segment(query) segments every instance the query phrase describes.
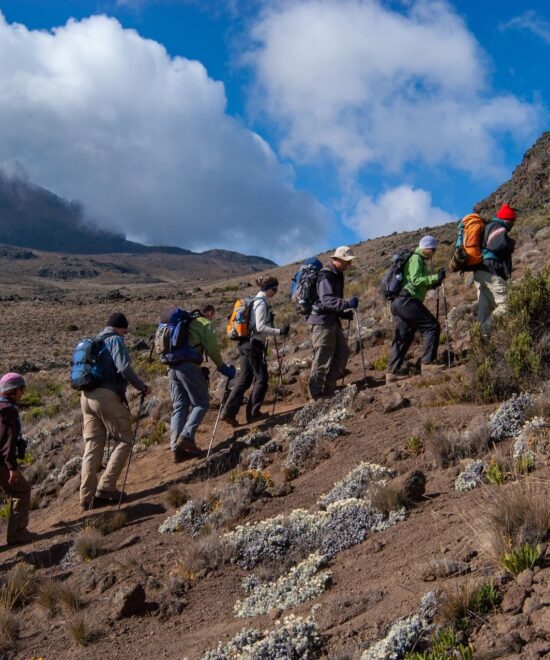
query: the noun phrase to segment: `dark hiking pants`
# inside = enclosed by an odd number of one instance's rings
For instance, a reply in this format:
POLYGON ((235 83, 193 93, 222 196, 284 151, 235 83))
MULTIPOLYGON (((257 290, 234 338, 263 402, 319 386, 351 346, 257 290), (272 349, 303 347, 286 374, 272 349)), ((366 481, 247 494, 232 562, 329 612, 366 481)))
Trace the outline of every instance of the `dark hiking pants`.
POLYGON ((268 388, 268 371, 265 354, 265 346, 263 342, 254 339, 243 343, 239 347, 240 356, 239 367, 239 372, 236 378, 223 412, 224 416, 235 417, 242 403, 246 391, 254 380, 254 386, 247 403, 246 416, 250 418, 259 413, 268 388))
POLYGON ((440 327, 439 323, 432 313, 416 298, 409 296, 400 296, 391 303, 391 311, 394 318, 395 330, 388 365, 388 372, 395 373, 400 368, 417 330, 423 333, 423 354, 421 360, 425 365, 436 361, 440 332, 440 327))

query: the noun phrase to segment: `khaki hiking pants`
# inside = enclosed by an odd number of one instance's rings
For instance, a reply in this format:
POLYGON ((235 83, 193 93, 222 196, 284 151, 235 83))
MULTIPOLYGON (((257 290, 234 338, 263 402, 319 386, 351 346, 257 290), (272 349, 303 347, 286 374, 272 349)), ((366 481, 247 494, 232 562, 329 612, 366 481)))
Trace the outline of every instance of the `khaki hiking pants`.
POLYGON ((474 274, 474 280, 477 291, 478 299, 478 313, 477 317, 483 332, 488 333, 494 318, 507 312, 507 296, 508 286, 506 280, 489 272, 482 270, 477 270, 474 274))
POLYGON ((31 492, 31 486, 21 474, 17 483, 11 486, 8 482, 9 476, 9 470, 4 464, 0 464, 0 487, 8 496, 12 498, 10 515, 8 520, 7 535, 7 541, 9 544, 19 542, 22 532, 26 531, 29 519, 31 492))
POLYGON ((346 338, 339 323, 330 326, 311 325, 311 336, 314 354, 309 383, 309 392, 312 398, 316 398, 322 395, 330 396, 334 394, 337 383, 343 376, 350 354, 346 338))
POLYGON ((131 450, 132 436, 131 414, 128 407, 114 391, 104 388, 97 388, 88 392, 81 392, 81 406, 83 414, 83 436, 85 445, 81 473, 80 501, 81 505, 89 505, 97 490, 109 493, 116 491, 116 483, 128 459, 131 450), (97 474, 101 466, 107 437, 108 433, 114 442, 114 448, 98 486, 97 474))

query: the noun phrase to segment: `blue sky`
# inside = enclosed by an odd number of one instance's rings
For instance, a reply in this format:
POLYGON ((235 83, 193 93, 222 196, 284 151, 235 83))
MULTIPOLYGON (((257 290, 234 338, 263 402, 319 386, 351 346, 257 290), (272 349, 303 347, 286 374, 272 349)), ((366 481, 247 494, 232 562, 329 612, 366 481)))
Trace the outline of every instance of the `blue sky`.
POLYGON ((196 250, 220 247, 268 256, 282 263, 338 244, 447 221, 464 214, 511 175, 524 152, 548 126, 550 86, 546 72, 550 53, 550 5, 542 0, 521 2, 332 0, 254 1, 240 0, 0 0, 3 17, 0 28, 0 166, 11 176, 23 176, 65 197, 82 201, 93 221, 149 243, 175 244, 196 250))

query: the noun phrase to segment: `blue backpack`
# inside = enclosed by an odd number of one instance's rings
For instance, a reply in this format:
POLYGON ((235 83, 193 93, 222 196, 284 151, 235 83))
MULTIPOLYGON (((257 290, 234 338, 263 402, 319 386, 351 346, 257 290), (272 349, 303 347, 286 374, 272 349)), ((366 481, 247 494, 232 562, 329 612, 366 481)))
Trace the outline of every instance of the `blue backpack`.
POLYGON ((199 365, 203 362, 203 356, 201 352, 189 345, 189 325, 200 314, 196 312, 188 312, 178 307, 173 307, 161 311, 160 321, 155 334, 154 346, 155 352, 159 355, 160 361, 170 367, 187 362, 199 365))
POLYGON ((307 258, 303 263, 292 279, 291 288, 291 300, 295 302, 298 313, 308 316, 312 313, 313 306, 317 299, 317 282, 320 270, 322 269, 322 264, 317 258, 307 258))
POLYGON ((79 341, 74 350, 71 361, 70 380, 71 387, 76 390, 83 391, 93 390, 102 384, 104 377, 103 369, 104 361, 104 352, 108 350, 103 337, 95 337, 93 338, 85 338, 79 341))
POLYGON ((392 301, 396 299, 401 291, 404 283, 404 275, 403 271, 408 260, 414 252, 410 250, 402 250, 393 255, 390 267, 386 272, 381 281, 381 292, 386 299, 392 301))

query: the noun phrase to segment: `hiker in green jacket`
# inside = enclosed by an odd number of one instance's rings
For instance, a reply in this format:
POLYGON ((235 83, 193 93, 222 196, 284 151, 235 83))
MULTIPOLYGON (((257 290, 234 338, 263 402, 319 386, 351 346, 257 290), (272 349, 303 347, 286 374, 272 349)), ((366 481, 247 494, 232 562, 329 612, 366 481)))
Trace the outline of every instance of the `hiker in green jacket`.
MULTIPOLYGON (((169 368, 169 378, 172 404, 171 427, 171 449, 176 463, 193 456, 197 456, 201 454, 195 443, 195 436, 197 429, 207 413, 209 405, 209 396, 207 380, 200 366, 192 362, 182 362, 169 368)), ((206 316, 198 315, 191 322, 189 326, 189 346, 212 360, 220 373, 229 378, 234 378, 236 371, 234 366, 224 364, 220 351, 217 340, 212 328, 211 322, 206 316)))
POLYGON ((423 333, 424 345, 422 359, 422 374, 429 374, 442 368, 436 362, 440 333, 439 322, 423 303, 428 289, 440 286, 446 275, 444 267, 434 274, 429 271, 428 263, 437 249, 437 240, 431 236, 424 236, 420 241, 418 247, 406 262, 403 272, 404 282, 401 292, 391 305, 391 311, 394 318, 395 329, 386 376, 386 384, 407 377, 398 373, 417 330, 423 333))

